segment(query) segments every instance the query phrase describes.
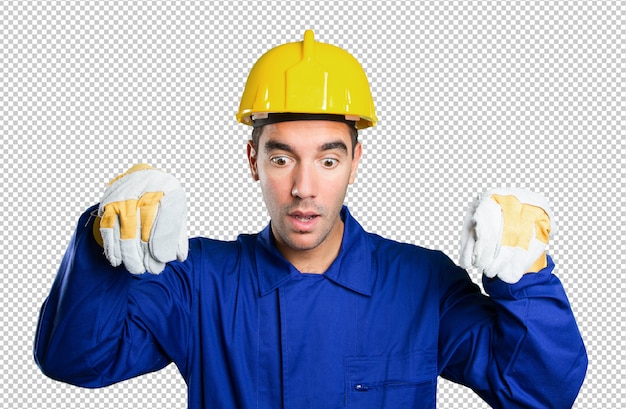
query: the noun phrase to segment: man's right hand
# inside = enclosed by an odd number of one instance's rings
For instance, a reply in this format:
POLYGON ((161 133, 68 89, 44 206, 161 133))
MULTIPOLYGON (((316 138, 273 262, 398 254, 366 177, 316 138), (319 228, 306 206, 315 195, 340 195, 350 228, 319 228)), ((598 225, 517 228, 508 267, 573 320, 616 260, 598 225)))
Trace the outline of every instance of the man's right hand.
POLYGON ((102 244, 106 258, 114 266, 124 265, 128 271, 134 274, 141 274, 147 271, 154 274, 161 273, 167 262, 177 259, 184 262, 188 252, 187 221, 187 210, 185 193, 177 179, 170 175, 144 164, 134 166, 126 172, 113 179, 108 185, 101 200, 98 212, 100 225, 99 230, 101 237, 97 237, 98 232, 93 232, 102 244))

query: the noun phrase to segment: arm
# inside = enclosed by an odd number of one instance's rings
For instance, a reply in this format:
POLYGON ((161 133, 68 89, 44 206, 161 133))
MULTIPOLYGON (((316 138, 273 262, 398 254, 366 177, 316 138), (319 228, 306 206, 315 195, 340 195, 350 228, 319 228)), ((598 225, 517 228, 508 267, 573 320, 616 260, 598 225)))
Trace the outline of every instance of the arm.
POLYGON ((94 220, 92 208, 83 214, 62 261, 51 291, 41 310, 35 338, 34 354, 36 362, 44 373, 52 378, 80 386, 93 387, 105 386, 140 374, 161 369, 173 360, 183 365, 189 331, 189 309, 192 285, 188 273, 193 263, 190 259, 184 264, 176 262, 170 264, 162 275, 131 275, 122 268, 111 267, 103 255, 103 250, 96 242, 92 233, 94 220))
POLYGON ((465 272, 448 261, 442 279, 443 296, 441 308, 440 347, 440 371, 443 377, 470 387, 494 408, 569 408, 573 404, 584 378, 587 366, 587 355, 566 295, 558 278, 552 274, 554 265, 548 256, 548 266, 536 274, 528 274, 515 284, 508 284, 498 278, 484 278, 484 287, 491 297, 486 297, 480 294, 465 272))
POLYGON ((498 189, 481 195, 470 207, 464 222, 461 238, 461 264, 467 267, 475 267, 484 272, 483 285, 490 297, 481 296, 464 271, 450 264, 444 268, 442 286, 442 362, 440 367, 444 376, 470 386, 494 407, 518 408, 522 407, 561 408, 571 407, 585 376, 587 361, 585 349, 568 301, 560 281, 552 273, 555 265, 545 251, 554 228, 553 217, 549 205, 543 196, 519 189, 498 189))

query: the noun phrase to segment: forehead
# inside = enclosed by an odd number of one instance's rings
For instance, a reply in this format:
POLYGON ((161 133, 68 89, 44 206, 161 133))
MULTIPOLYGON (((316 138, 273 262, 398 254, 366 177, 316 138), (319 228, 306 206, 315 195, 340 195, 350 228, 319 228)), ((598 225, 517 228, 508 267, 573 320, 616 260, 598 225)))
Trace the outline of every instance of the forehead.
POLYGON ((318 148, 329 143, 342 142, 347 146, 351 146, 351 135, 348 124, 334 121, 316 120, 301 120, 299 121, 292 121, 269 124, 264 126, 259 141, 259 145, 263 146, 269 141, 284 143, 295 149, 313 149, 318 148))

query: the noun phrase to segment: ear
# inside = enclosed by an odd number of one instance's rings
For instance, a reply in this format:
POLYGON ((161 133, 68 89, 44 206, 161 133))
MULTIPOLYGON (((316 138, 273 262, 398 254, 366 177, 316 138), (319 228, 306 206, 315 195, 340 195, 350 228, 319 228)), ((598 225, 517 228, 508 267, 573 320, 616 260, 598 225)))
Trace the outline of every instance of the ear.
POLYGON ((257 157, 256 159, 257 154, 256 150, 252 141, 248 141, 247 146, 247 156, 250 169, 252 177, 255 182, 259 180, 257 164, 257 157))
POLYGON ((355 180, 359 163, 362 156, 362 146, 360 142, 357 142, 354 148, 354 154, 352 160, 350 177, 349 182, 349 184, 353 184, 355 180))

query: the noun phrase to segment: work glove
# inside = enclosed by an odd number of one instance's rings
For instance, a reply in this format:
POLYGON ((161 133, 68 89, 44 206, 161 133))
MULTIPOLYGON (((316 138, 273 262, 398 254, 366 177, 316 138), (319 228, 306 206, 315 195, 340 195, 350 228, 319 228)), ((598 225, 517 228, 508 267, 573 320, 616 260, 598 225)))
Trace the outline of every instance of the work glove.
POLYGON ((465 268, 475 267, 483 272, 489 279, 497 276, 506 283, 517 283, 526 272, 538 272, 547 265, 546 250, 550 237, 554 232, 555 223, 549 204, 542 195, 521 189, 511 188, 500 188, 483 193, 470 205, 465 218, 461 234, 460 253, 460 265, 465 268))
POLYGON ((173 176, 144 164, 134 166, 126 172, 113 179, 108 185, 104 193, 98 209, 100 242, 104 249, 105 256, 113 266, 124 265, 130 273, 137 274, 148 272, 156 274, 162 272, 167 262, 177 259, 181 261, 185 260, 188 252, 187 223, 187 210, 185 194, 180 184, 173 176))

